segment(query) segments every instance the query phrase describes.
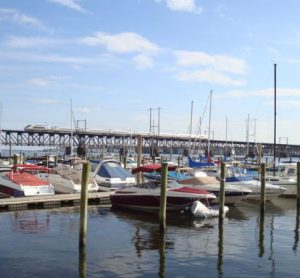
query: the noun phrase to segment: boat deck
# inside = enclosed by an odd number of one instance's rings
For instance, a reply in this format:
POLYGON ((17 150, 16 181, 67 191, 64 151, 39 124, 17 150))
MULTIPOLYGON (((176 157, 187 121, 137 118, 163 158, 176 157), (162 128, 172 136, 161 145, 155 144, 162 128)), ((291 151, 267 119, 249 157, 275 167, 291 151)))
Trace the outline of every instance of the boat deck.
MULTIPOLYGON (((11 211, 15 210, 36 209, 40 209, 69 206, 80 206, 80 201, 81 197, 80 193, 75 193, 73 194, 60 194, 39 196, 11 198, 0 198, 0 211, 11 211)), ((104 207, 111 207, 110 197, 111 193, 109 192, 92 192, 88 194, 88 205, 100 205, 104 207)))

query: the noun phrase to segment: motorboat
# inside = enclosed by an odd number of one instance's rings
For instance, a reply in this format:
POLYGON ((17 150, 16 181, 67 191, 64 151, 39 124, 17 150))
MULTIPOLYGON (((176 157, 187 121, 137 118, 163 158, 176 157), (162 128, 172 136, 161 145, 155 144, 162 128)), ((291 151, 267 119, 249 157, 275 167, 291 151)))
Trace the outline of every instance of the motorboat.
MULTIPOLYGON (((112 205, 114 207, 121 207, 136 210, 147 212, 158 212, 160 207, 161 184, 157 184, 156 182, 146 182, 138 185, 128 187, 115 191, 115 193, 110 196, 112 205)), ((195 201, 199 201, 207 207, 211 205, 216 198, 215 195, 207 191, 178 184, 176 181, 169 181, 167 185, 167 205, 166 207, 167 211, 176 211, 182 213, 182 214, 191 213, 191 209, 195 201)))
MULTIPOLYGON (((200 176, 196 177, 191 177, 177 181, 181 184, 187 185, 192 187, 194 188, 198 188, 209 191, 216 195, 217 197, 215 201, 217 203, 219 202, 220 188, 220 181, 215 178, 216 177, 210 176, 200 176)), ((227 184, 226 182, 226 185, 224 189, 225 191, 225 204, 228 205, 234 205, 240 202, 252 193, 252 190, 244 187, 232 184, 227 184)))
MULTIPOLYGON (((220 185, 220 181, 212 176, 207 176, 206 172, 201 172, 197 169, 197 174, 192 176, 191 171, 189 167, 189 173, 185 172, 173 171, 177 168, 174 166, 169 166, 168 177, 169 180, 176 180, 180 184, 194 188, 205 190, 211 192, 218 197, 214 200, 215 204, 219 202, 220 185)), ((239 186, 235 185, 230 185, 226 184, 225 191, 225 205, 234 205, 242 201, 252 190, 239 186)), ((139 168, 148 173, 143 173, 147 180, 152 181, 158 181, 161 179, 160 170, 159 166, 153 165, 145 165, 139 168)))
MULTIPOLYGON (((266 172, 265 178, 265 182, 273 185, 280 186, 286 189, 279 195, 285 197, 294 196, 294 198, 297 194, 297 164, 295 163, 283 163, 278 165, 278 168, 273 175, 270 171, 266 172)), ((259 175, 252 177, 256 180, 260 181, 260 177, 259 175)))
POLYGON ((9 169, 2 169, 0 172, 0 191, 2 196, 9 197, 23 197, 28 196, 47 195, 51 195, 55 194, 54 188, 52 184, 42 179, 31 173, 30 173, 34 168, 39 166, 31 165, 29 166, 25 165, 19 166, 21 165, 16 165, 9 169))
MULTIPOLYGON (((259 201, 261 198, 261 181, 248 176, 242 177, 235 177, 234 176, 226 178, 226 182, 232 184, 236 184, 242 187, 247 188, 251 190, 251 193, 246 196, 244 200, 248 200, 259 201)), ((269 182, 265 182, 265 195, 266 201, 270 201, 285 193, 288 189, 284 186, 283 186, 272 184, 268 181, 269 182)))
MULTIPOLYGON (((67 163, 56 164, 58 165, 50 170, 52 171, 47 173, 43 172, 36 173, 39 177, 53 184, 56 193, 60 194, 77 193, 81 193, 82 181, 82 164, 83 160, 79 159, 73 159, 70 161, 69 159, 67 163)), ((98 191, 98 185, 94 178, 90 175, 88 183, 88 191, 98 191)))
POLYGON ((91 160, 91 174, 95 179, 98 185, 100 191, 114 191, 120 189, 124 187, 129 186, 136 184, 136 180, 133 174, 127 170, 123 168, 117 160, 113 159, 106 159, 104 160, 91 160))

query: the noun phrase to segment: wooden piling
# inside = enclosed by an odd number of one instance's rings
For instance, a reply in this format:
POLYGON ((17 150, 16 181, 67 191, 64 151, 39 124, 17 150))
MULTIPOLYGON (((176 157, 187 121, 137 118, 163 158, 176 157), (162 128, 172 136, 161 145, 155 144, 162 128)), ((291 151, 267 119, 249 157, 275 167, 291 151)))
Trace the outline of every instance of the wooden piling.
MULTIPOLYGON (((141 166, 142 156, 142 143, 143 139, 142 136, 138 136, 137 149, 137 167, 140 167, 141 166)), ((140 184, 142 179, 141 178, 141 173, 137 173, 137 183, 140 184)))
POLYGON ((264 213, 265 209, 265 203, 266 199, 265 192, 265 163, 261 163, 260 167, 261 181, 261 194, 260 209, 261 213, 264 213))
POLYGON ((160 203, 160 210, 159 214, 160 228, 160 232, 163 233, 165 232, 166 228, 166 212, 167 194, 167 182, 168 168, 168 164, 164 162, 162 165, 161 176, 161 184, 160 203))
POLYGON ((300 208, 300 162, 297 162, 297 207, 300 208))
POLYGON ((124 169, 128 168, 127 167, 127 158, 126 153, 123 157, 123 161, 124 169))
POLYGON ((225 164, 223 161, 221 164, 221 169, 220 184, 219 201, 219 223, 223 223, 224 214, 225 196, 225 164))
POLYGON ((81 188, 81 194, 80 215, 80 224, 79 243, 79 247, 81 248, 85 247, 86 243, 87 223, 87 216, 88 198, 87 200, 88 185, 90 169, 90 163, 88 162, 84 162, 86 163, 83 163, 82 175, 81 188))
POLYGON ((13 165, 19 164, 18 163, 18 156, 15 154, 13 157, 13 165))

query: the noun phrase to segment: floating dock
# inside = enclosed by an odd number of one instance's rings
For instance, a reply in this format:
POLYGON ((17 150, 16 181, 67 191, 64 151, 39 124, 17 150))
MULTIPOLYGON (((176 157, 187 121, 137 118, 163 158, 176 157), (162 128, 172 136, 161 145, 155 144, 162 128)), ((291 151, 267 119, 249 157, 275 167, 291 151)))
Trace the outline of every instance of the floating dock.
MULTIPOLYGON (((37 209, 49 208, 71 206, 80 206, 81 196, 79 192, 75 194, 60 194, 40 196, 25 197, 9 198, 0 198, 0 211, 12 211, 16 210, 37 209)), ((88 193, 88 205, 101 205, 104 207, 110 207, 111 205, 110 198, 111 192, 95 192, 91 193, 88 193)))

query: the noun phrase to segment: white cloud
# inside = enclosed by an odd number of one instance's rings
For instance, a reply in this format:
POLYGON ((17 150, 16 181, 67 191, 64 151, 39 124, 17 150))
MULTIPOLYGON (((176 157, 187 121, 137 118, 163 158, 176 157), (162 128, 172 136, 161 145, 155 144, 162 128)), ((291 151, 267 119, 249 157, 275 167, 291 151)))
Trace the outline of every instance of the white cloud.
POLYGON ((5 43, 6 46, 14 48, 28 48, 45 47, 49 48, 49 47, 58 45, 67 42, 64 40, 47 38, 45 37, 19 37, 13 36, 8 39, 5 43))
POLYGON ((32 99, 31 101, 35 103, 46 104, 54 104, 59 103, 59 101, 55 99, 32 99))
POLYGON ((0 53, 0 58, 2 59, 19 61, 26 62, 34 62, 53 63, 74 64, 92 64, 104 62, 105 58, 102 62, 101 58, 92 58, 76 56, 65 56, 57 54, 43 54, 45 55, 32 53, 25 52, 27 53, 15 52, 6 52, 4 53, 0 53))
POLYGON ((75 108, 74 111, 76 112, 85 113, 89 113, 90 111, 90 109, 85 107, 81 107, 83 108, 75 108))
POLYGON ((213 83, 230 86, 241 86, 245 84, 245 81, 241 80, 235 80, 227 76, 220 72, 210 69, 205 69, 207 70, 203 70, 184 72, 182 72, 176 77, 180 80, 185 81, 189 81, 206 82, 213 83))
MULTIPOLYGON (((300 95, 300 89, 286 88, 276 88, 276 95, 280 97, 299 97, 300 95)), ((268 88, 264 89, 255 91, 252 92, 253 95, 267 97, 273 97, 274 95, 274 88, 268 88)))
POLYGON ((77 2, 76 0, 48 0, 51 2, 59 4, 66 7, 82 13, 87 13, 87 11, 80 6, 77 2))
POLYGON ((2 20, 11 21, 21 25, 34 27, 39 29, 43 29, 45 30, 47 29, 39 20, 35 18, 24 14, 14 9, 0 9, 0 21, 2 20))
POLYGON ((214 68, 215 70, 234 73, 237 74, 244 74, 247 70, 247 66, 244 60, 228 56, 222 55, 210 55, 204 52, 182 51, 174 51, 173 53, 176 57, 178 65, 183 66, 208 66, 214 68))
POLYGON ((133 59, 136 65, 137 69, 144 69, 153 67, 153 61, 151 57, 142 54, 135 56, 133 59))
POLYGON ((100 32, 92 36, 86 37, 81 40, 81 42, 87 45, 92 46, 102 46, 106 47, 108 51, 120 53, 128 53, 141 52, 156 53, 161 49, 157 45, 151 42, 145 38, 136 33, 126 32, 113 35, 106 33, 100 32))
POLYGON ((202 7, 196 5, 196 1, 194 0, 166 0, 166 6, 171 10, 176 11, 191 12, 200 14, 203 10, 202 7))
POLYGON ((49 85, 50 81, 48 79, 42 78, 33 78, 27 81, 28 84, 36 86, 40 86, 45 87, 49 85))

